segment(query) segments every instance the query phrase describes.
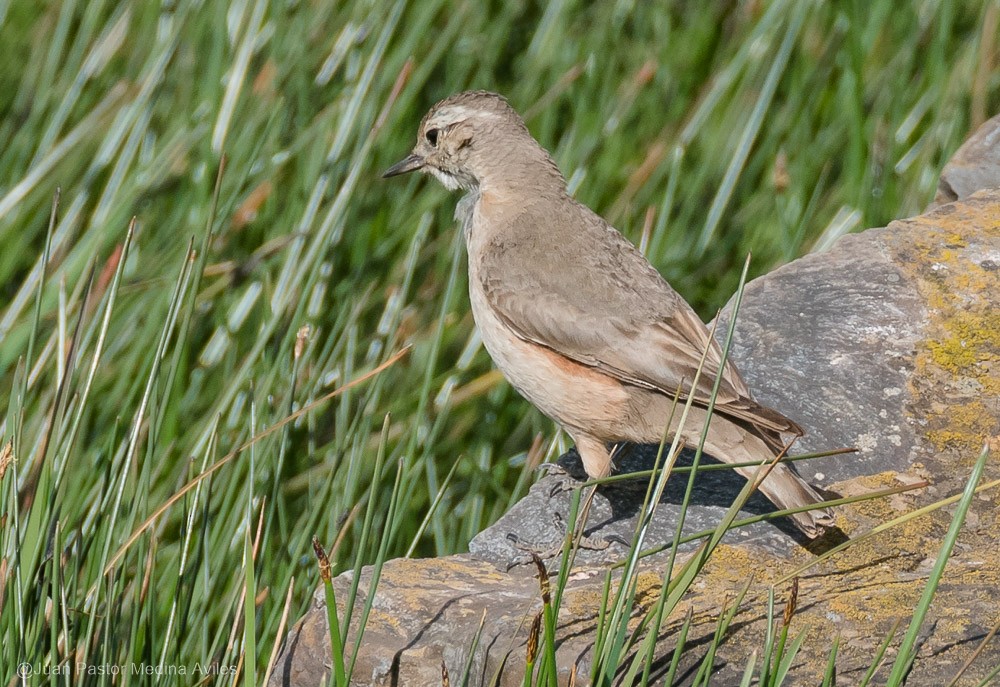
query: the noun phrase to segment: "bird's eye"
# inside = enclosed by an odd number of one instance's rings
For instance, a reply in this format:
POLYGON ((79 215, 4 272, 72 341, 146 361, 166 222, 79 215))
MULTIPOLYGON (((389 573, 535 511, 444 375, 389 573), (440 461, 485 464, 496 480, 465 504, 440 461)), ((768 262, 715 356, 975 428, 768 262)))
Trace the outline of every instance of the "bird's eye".
POLYGON ((425 135, 427 142, 433 147, 437 146, 438 141, 439 129, 433 128, 427 131, 425 135))

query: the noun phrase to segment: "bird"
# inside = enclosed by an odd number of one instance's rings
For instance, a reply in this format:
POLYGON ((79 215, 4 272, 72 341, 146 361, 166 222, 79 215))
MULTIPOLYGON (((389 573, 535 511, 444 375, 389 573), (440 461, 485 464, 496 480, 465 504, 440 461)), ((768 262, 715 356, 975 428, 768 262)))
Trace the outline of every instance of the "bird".
MULTIPOLYGON (((697 446, 720 365, 721 379, 703 451, 729 463, 770 462, 787 448, 785 437, 802 436, 803 428, 779 412, 757 402, 733 362, 726 360, 706 325, 636 247, 608 222, 569 194, 566 179, 547 150, 532 135, 521 117, 504 96, 488 91, 464 91, 441 100, 422 118, 413 152, 383 173, 384 179, 413 171, 432 175, 449 190, 466 192, 454 211, 467 247, 470 304, 484 346, 510 385, 573 438, 588 477, 598 480, 611 474, 613 447, 622 443, 660 443, 667 430, 677 431, 681 413, 671 413, 675 397, 693 402, 680 436, 686 446, 697 446), (692 385, 704 353, 703 371, 692 385)), ((824 500, 788 463, 777 462, 758 488, 780 509, 811 506, 824 500)), ((792 513, 792 521, 808 538, 815 538, 834 522, 828 507, 792 513)), ((735 469, 750 480, 756 467, 735 469)))

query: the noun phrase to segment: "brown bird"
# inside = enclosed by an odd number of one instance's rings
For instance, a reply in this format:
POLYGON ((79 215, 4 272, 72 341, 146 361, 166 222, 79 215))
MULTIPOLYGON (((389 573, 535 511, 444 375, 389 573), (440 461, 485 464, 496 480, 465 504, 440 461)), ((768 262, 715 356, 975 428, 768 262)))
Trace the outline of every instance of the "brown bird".
MULTIPOLYGON (((469 256, 469 285, 472 310, 484 344, 497 366, 515 388, 573 438, 589 477, 607 477, 612 466, 609 446, 619 442, 659 443, 664 434, 675 395, 694 400, 682 433, 686 445, 697 445, 723 353, 700 318, 627 239, 607 222, 568 194, 565 179, 549 154, 531 135, 521 117, 501 95, 482 91, 458 93, 436 104, 421 122, 417 143, 410 155, 385 172, 385 178, 417 170, 432 174, 448 188, 467 191, 455 213, 461 222, 469 256), (690 386, 707 346, 707 358, 697 385, 690 386)), ((803 429, 780 413, 757 403, 733 363, 726 361, 704 451, 727 463, 760 462, 774 458, 785 446, 783 435, 801 435, 803 429)), ((807 506, 823 500, 788 464, 778 463, 758 488, 780 508, 807 506)), ((834 521, 828 509, 793 514, 793 523, 812 538, 834 521)), ((756 468, 738 468, 742 476, 753 477, 756 468)), ((681 412, 676 412, 670 432, 675 431, 681 412)))

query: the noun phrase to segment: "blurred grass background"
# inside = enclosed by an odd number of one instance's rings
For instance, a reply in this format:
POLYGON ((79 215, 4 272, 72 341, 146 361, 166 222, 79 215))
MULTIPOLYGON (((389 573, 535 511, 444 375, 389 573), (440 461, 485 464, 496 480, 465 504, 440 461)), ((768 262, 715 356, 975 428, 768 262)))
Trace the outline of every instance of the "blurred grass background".
MULTIPOLYGON (((478 342, 466 299, 463 249, 450 217, 456 200, 426 179, 381 181, 378 174, 411 147, 421 115, 437 100, 467 87, 506 93, 565 172, 574 193, 639 243, 663 274, 709 319, 734 290, 747 251, 758 275, 853 231, 917 213, 932 199, 939 169, 965 136, 998 107, 998 2, 607 2, 403 2, 66 0, 0 3, 0 448, 0 625, 3 635, 0 684, 14 684, 16 664, 237 662, 249 650, 240 681, 260 682, 284 612, 293 620, 305 607, 318 579, 309 541, 313 534, 333 550, 334 572, 386 555, 437 555, 464 550, 469 539, 522 495, 533 477, 527 467, 562 450, 565 441, 500 379, 478 342), (408 343, 414 348, 403 360, 264 437, 168 505, 182 487, 213 463, 298 409, 378 366, 408 343), (377 538, 358 545, 370 495, 377 538), (401 508, 387 524, 388 501, 398 467, 401 508), (373 485, 373 465, 381 446, 388 467, 373 485), (215 205, 213 189, 222 152, 228 158, 215 205), (252 577, 243 562, 248 541, 256 544, 252 577), (58 213, 49 224, 55 189, 60 189, 58 213)), ((107 684, 108 677, 82 675, 59 684, 107 684)), ((232 676, 215 675, 204 684, 232 683, 232 676)))

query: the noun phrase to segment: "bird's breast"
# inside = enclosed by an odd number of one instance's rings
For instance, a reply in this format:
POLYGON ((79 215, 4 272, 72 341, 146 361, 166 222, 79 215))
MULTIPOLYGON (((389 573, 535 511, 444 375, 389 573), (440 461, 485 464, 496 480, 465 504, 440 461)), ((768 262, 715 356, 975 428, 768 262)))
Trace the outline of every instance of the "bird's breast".
POLYGON ((470 254, 469 292, 472 311, 484 345, 498 369, 516 390, 547 416, 566 428, 579 428, 612 435, 630 411, 628 391, 620 382, 587 366, 578 363, 547 347, 519 337, 500 316, 489 302, 483 286, 478 261, 470 254))

